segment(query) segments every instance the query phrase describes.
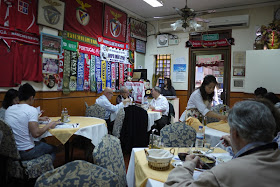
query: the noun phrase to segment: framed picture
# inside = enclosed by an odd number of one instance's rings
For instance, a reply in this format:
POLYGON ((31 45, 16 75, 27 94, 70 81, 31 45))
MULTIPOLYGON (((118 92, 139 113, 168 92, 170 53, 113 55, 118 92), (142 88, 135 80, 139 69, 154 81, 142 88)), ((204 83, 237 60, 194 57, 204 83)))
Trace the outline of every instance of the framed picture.
POLYGON ((233 67, 233 76, 245 76, 245 66, 241 66, 239 67, 233 67))
POLYGON ((49 1, 45 0, 38 0, 38 15, 37 20, 38 24, 39 24, 54 28, 58 30, 63 30, 64 21, 64 17, 65 3, 61 1, 57 0, 53 0, 49 1))
POLYGON ((234 79, 233 82, 234 84, 232 85, 236 88, 244 88, 244 80, 240 79, 234 79))
POLYGON ((40 40, 40 51, 43 53, 47 53, 52 54, 61 55, 62 51, 62 37, 52 35, 43 33, 41 33, 40 40))
POLYGON ((135 51, 140 53, 144 53, 145 55, 146 51, 146 42, 145 42, 141 40, 136 39, 136 47, 135 51))
POLYGON ((122 42, 126 42, 126 38, 127 20, 127 14, 107 4, 104 4, 103 26, 103 36, 110 39, 116 40, 122 42))
POLYGON ((145 41, 147 41, 147 24, 138 20, 137 20, 133 18, 129 18, 130 20, 130 35, 131 37, 145 41))

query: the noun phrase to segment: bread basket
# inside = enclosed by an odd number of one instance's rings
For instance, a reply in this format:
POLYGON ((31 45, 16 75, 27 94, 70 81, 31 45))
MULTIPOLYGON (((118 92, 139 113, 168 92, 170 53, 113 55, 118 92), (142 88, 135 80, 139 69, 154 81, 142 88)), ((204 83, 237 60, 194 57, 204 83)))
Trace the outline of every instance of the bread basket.
POLYGON ((168 151, 169 150, 157 149, 151 149, 147 150, 145 149, 146 158, 148 162, 148 166, 152 169, 160 171, 164 171, 169 169, 170 163, 170 162, 172 159, 173 158, 175 149, 173 148, 168 151))

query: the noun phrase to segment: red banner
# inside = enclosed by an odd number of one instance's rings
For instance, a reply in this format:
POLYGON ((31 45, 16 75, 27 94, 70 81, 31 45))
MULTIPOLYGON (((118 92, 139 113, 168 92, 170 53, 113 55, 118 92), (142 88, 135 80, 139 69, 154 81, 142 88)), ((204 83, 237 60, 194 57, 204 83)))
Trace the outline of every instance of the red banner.
POLYGON ((220 39, 222 40, 210 41, 203 41, 203 42, 199 40, 190 40, 186 42, 186 47, 217 47, 233 45, 233 43, 232 39, 228 40, 230 39, 220 39))
POLYGON ((96 0, 64 0, 65 4, 65 17, 64 30, 70 31, 76 33, 83 35, 88 36, 95 38, 97 38, 97 36, 102 34, 102 17, 103 3, 99 2, 96 0))
POLYGON ((9 40, 15 40, 31 44, 39 45, 39 37, 38 37, 35 35, 23 32, 17 31, 12 31, 7 28, 3 27, 0 27, 0 38, 1 38, 9 40))
POLYGON ((121 49, 127 50, 129 47, 127 43, 124 43, 112 40, 99 36, 98 37, 98 44, 103 44, 110 47, 121 49))
POLYGON ((100 48, 95 46, 86 44, 79 42, 79 44, 78 49, 80 53, 84 53, 93 55, 98 56, 100 56, 100 48))
POLYGON ((104 16, 103 21, 104 19, 103 26, 103 36, 109 38, 123 42, 126 42, 126 34, 127 14, 106 4, 105 3, 104 12, 104 16))

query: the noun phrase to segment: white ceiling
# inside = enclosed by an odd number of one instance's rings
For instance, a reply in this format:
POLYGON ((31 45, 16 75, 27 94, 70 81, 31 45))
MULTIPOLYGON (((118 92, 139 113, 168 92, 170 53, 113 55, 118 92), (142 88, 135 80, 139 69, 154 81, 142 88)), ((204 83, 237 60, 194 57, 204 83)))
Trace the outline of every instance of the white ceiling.
MULTIPOLYGON (((107 3, 126 12, 131 15, 146 21, 154 20, 154 17, 173 18, 179 16, 173 8, 174 7, 180 8, 180 9, 184 7, 186 3, 186 0, 160 0, 165 4, 161 7, 154 8, 152 7, 142 0, 99 0, 99 1, 107 3)), ((272 5, 280 5, 280 0, 188 0, 188 7, 193 9, 196 11, 216 10, 218 12, 234 10, 257 7, 272 5)))

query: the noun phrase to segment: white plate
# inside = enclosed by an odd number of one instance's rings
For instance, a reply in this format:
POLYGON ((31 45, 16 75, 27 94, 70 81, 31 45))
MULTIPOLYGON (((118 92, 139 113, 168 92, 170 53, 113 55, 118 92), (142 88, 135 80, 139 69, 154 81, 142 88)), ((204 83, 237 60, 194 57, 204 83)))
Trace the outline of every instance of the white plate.
POLYGON ((171 164, 175 167, 182 166, 184 162, 180 161, 175 161, 171 164))

